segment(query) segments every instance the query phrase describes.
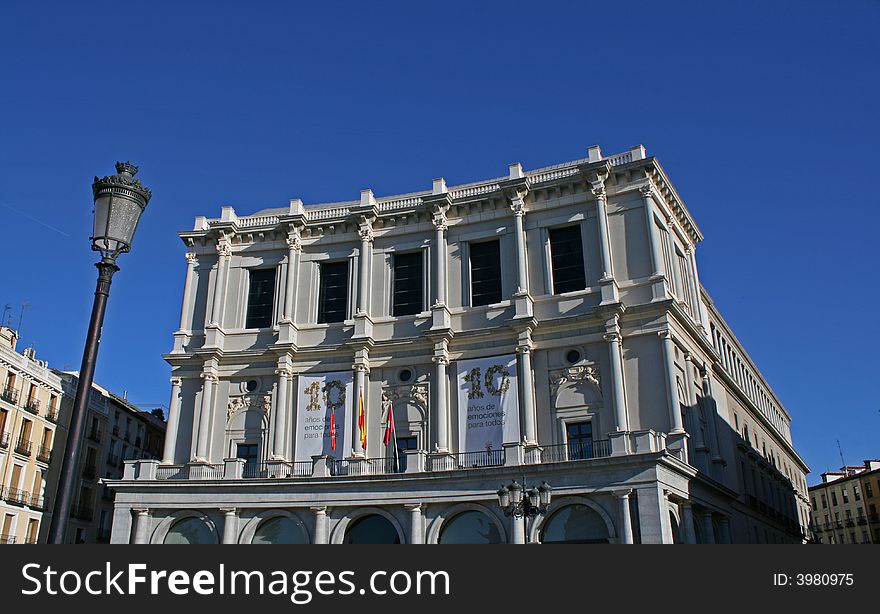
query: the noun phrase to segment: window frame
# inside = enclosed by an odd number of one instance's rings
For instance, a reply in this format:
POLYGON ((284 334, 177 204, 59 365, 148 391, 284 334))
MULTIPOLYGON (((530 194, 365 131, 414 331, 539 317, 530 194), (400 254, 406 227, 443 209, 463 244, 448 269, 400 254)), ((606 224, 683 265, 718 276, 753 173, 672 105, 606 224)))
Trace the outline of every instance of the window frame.
POLYGON ((589 288, 587 281, 587 273, 588 269, 585 256, 586 252, 586 246, 583 234, 583 225, 581 221, 576 222, 557 225, 558 226, 547 227, 547 257, 549 258, 548 269, 550 277, 549 284, 550 293, 554 295, 560 295, 583 291, 589 288), (580 267, 583 280, 583 287, 579 288, 570 289, 563 291, 557 290, 557 286, 556 271, 554 265, 554 255, 552 235, 556 232, 563 231, 573 229, 577 231, 575 234, 580 244, 580 267))
POLYGON ((352 263, 351 258, 335 258, 316 262, 318 268, 317 279, 316 308, 315 323, 323 325, 342 324, 347 320, 351 319, 352 299, 352 263), (345 265, 347 271, 344 294, 345 306, 343 317, 341 320, 326 321, 321 319, 322 313, 322 298, 325 276, 323 267, 331 265, 345 265))
POLYGON ((485 307, 497 304, 504 301, 504 269, 501 254, 501 238, 497 236, 491 236, 489 237, 467 241, 467 287, 468 305, 472 307, 485 307), (498 300, 481 303, 478 305, 474 303, 474 289, 473 246, 478 245, 485 245, 493 243, 497 246, 498 254, 498 269, 497 284, 498 290, 497 294, 498 300))
POLYGON ((247 281, 244 295, 245 301, 243 312, 244 321, 242 326, 246 330, 261 330, 274 327, 277 320, 277 295, 279 287, 279 280, 278 267, 256 266, 247 268, 247 281), (253 273, 258 271, 263 272, 271 272, 273 276, 272 289, 270 293, 271 297, 271 309, 268 318, 268 324, 264 326, 249 326, 250 319, 252 278, 253 273))

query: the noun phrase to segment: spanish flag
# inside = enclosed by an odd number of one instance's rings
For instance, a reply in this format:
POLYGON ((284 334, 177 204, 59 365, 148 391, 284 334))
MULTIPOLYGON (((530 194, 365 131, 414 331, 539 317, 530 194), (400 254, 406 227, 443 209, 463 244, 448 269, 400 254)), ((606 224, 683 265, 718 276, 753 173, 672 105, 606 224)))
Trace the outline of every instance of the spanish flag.
POLYGON ((363 449, 365 453, 367 449, 366 428, 366 422, 363 398, 363 392, 361 388, 359 391, 359 406, 358 425, 360 433, 360 438, 363 449))
POLYGON ((331 450, 334 451, 336 450, 337 436, 337 429, 335 419, 335 412, 331 407, 330 426, 330 434, 331 450))

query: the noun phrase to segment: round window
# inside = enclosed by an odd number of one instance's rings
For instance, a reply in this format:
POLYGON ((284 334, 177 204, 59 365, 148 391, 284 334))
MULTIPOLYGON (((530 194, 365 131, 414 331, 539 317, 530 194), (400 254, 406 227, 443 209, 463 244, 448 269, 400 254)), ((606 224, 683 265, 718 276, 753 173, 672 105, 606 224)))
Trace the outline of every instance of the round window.
POLYGON ((246 384, 246 390, 251 393, 256 391, 257 390, 259 385, 257 380, 248 380, 246 384))
POLYGON ((570 349, 566 354, 566 359, 569 364, 574 364, 581 360, 582 356, 580 351, 575 349, 570 349))
POLYGON ((398 376, 400 381, 405 383, 411 381, 414 375, 412 370, 408 368, 405 368, 400 371, 398 376))

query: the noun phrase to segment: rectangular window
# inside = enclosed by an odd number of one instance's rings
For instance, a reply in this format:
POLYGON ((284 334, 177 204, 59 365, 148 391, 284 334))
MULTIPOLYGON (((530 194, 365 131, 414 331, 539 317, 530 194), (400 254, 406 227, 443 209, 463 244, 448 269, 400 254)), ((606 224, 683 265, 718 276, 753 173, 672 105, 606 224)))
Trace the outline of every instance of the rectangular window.
POLYGON ((318 323, 328 323, 343 322, 348 314, 349 261, 323 263, 320 266, 320 284, 318 302, 318 323))
POLYGON ((264 328, 272 326, 272 321, 276 276, 276 269, 250 269, 249 274, 249 282, 247 311, 245 327, 250 329, 255 328, 264 328))
POLYGON ((845 488, 843 489, 842 490, 842 498, 844 503, 849 503, 849 498, 847 490, 845 488))
POLYGON ((557 294, 586 289, 586 284, 583 257, 583 249, 580 225, 549 229, 553 286, 553 291, 557 294))
POLYGON ((502 292, 501 285, 501 273, 500 242, 497 240, 469 243, 470 261, 471 299, 471 306, 477 306, 493 304, 501 301, 502 292))
POLYGON ((257 444, 244 444, 237 444, 236 449, 236 454, 237 458, 246 460, 245 461, 246 466, 251 465, 256 465, 258 462, 258 448, 257 444))
POLYGON ((593 457, 593 444, 592 423, 589 421, 566 423, 566 432, 568 456, 569 460, 574 460, 589 459, 593 457))
POLYGON ((396 440, 398 451, 398 470, 402 473, 406 471, 407 465, 407 456, 405 453, 406 450, 414 450, 418 449, 417 437, 400 437, 396 440))
POLYGON ((392 316, 403 316, 417 314, 424 310, 424 299, 423 253, 421 251, 411 253, 393 254, 393 275, 392 316))
POLYGON ((865 482, 865 490, 867 497, 872 498, 874 495, 872 486, 870 482, 865 482))

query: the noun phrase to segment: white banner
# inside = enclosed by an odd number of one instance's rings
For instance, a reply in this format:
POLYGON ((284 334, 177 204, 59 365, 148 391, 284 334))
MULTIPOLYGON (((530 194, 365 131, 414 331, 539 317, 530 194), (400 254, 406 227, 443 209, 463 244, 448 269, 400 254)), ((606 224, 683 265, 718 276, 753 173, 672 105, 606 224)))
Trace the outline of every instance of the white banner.
POLYGON ((303 374, 297 378, 298 395, 295 452, 295 461, 310 461, 314 455, 326 454, 340 459, 350 456, 352 448, 351 444, 350 423, 354 404, 353 375, 351 371, 344 371, 311 375, 303 374), (336 444, 334 450, 331 434, 331 414, 333 415, 336 431, 336 444))
POLYGON ((458 362, 459 452, 477 452, 502 449, 502 443, 519 442, 518 382, 515 355, 504 355, 458 362))

